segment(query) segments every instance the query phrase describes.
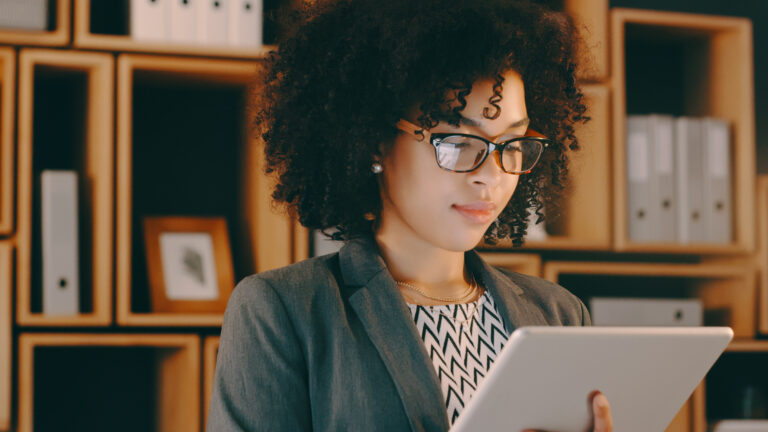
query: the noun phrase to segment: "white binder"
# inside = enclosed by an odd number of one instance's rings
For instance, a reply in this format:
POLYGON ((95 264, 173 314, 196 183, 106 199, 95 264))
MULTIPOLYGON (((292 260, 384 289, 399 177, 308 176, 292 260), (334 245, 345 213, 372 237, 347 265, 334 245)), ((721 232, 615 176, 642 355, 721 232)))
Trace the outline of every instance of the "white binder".
POLYGON ((649 157, 650 153, 649 144, 648 121, 647 116, 635 115, 628 115, 626 124, 627 134, 626 142, 627 146, 626 158, 627 170, 628 236, 631 242, 647 242, 652 241, 654 226, 653 216, 651 210, 651 194, 649 157))
POLYGON ((195 44, 199 42, 199 27, 198 23, 201 15, 200 9, 203 0, 171 0, 170 7, 170 40, 178 43, 195 44))
POLYGON ((230 8, 230 41, 232 45, 237 46, 258 47, 262 47, 263 21, 263 2, 260 0, 230 0, 233 4, 230 8))
MULTIPOLYGON (((540 223, 536 223, 538 217, 533 210, 529 208, 528 213, 527 226, 525 238, 526 242, 530 241, 535 242, 543 242, 547 240, 548 235, 546 231, 546 222, 545 220, 540 223)), ((542 213, 544 210, 542 208, 542 213)))
POLYGON ((199 39, 201 43, 208 45, 224 46, 229 45, 229 16, 231 13, 230 8, 234 6, 234 0, 202 0, 202 4, 198 7, 201 15, 199 20, 200 26, 199 39))
MULTIPOLYGON (((319 256, 338 252, 345 243, 342 241, 331 240, 320 231, 316 229, 317 230, 312 230, 313 240, 312 256, 319 256)), ((327 232, 332 232, 336 230, 330 228, 327 232)))
POLYGON ((590 313, 593 325, 598 326, 703 326, 703 307, 700 299, 674 299, 652 298, 618 298, 596 297, 590 300, 590 313))
POLYGON ((0 28, 4 29, 9 28, 43 31, 47 29, 48 5, 48 0, 0 0, 0 28))
POLYGON ((130 27, 131 37, 136 40, 145 41, 155 41, 153 42, 167 41, 169 37, 170 9, 170 2, 176 0, 131 0, 130 7, 130 27))
POLYGON ((78 237, 78 226, 77 173, 73 171, 64 171, 44 170, 41 175, 41 217, 42 251, 43 313, 47 315, 76 315, 79 311, 78 237))
POLYGON ((690 117, 681 117, 676 120, 675 159, 677 170, 677 193, 679 209, 678 214, 678 242, 683 244, 692 243, 705 243, 708 237, 707 230, 706 212, 704 206, 704 177, 703 152, 707 150, 702 139, 701 120, 690 117))
POLYGON ((728 244, 732 241, 731 194, 731 167, 729 129, 727 123, 721 119, 711 118, 706 118, 702 120, 706 150, 703 152, 705 181, 704 182, 704 196, 705 201, 708 241, 712 243, 723 244, 728 244))
POLYGON ((677 241, 676 233, 677 199, 675 191, 674 152, 674 117, 670 115, 652 114, 649 118, 649 131, 651 136, 650 145, 652 167, 650 175, 650 182, 652 189, 650 196, 651 200, 651 208, 650 212, 655 223, 651 237, 653 241, 672 243, 677 241))

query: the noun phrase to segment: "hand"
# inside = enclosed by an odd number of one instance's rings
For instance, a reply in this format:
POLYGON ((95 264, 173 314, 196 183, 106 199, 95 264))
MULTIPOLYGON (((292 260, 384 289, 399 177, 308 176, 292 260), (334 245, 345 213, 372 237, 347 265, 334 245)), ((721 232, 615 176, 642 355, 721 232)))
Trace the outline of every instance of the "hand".
MULTIPOLYGON (((589 396, 592 415, 591 422, 591 432, 613 432, 613 424, 609 402, 605 396, 600 391, 594 391, 589 396)), ((538 431, 529 429, 522 432, 547 432, 545 431, 538 431)))

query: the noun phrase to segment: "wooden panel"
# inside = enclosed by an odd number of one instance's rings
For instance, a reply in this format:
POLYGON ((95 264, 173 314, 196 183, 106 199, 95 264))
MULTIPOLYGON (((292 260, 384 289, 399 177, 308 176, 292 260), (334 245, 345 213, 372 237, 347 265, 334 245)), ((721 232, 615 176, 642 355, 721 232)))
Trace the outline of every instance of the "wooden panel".
MULTIPOLYGON (((752 38, 751 25, 749 19, 694 14, 614 8, 611 12, 613 103, 614 227, 615 250, 650 253, 743 254, 754 250, 755 223, 754 216, 755 161, 752 38), (667 243, 640 244, 629 241, 627 231, 626 156, 625 145, 627 102, 627 88, 625 62, 630 53, 626 52, 627 28, 642 35, 638 38, 663 36, 670 43, 677 41, 686 46, 696 64, 707 61, 698 71, 707 71, 698 76, 686 76, 686 89, 680 90, 682 99, 679 104, 685 115, 702 116, 707 115, 722 118, 731 123, 733 131, 732 196, 734 242, 727 245, 693 244, 686 245, 667 243)), ((689 69, 697 69, 692 60, 689 69)))
POLYGON ((692 402, 690 398, 681 408, 675 417, 668 426, 665 430, 665 432, 691 432, 692 422, 691 418, 692 414, 692 402))
POLYGON ((70 0, 56 0, 56 13, 55 22, 56 28, 51 31, 28 31, 12 29, 0 29, 0 43, 13 44, 33 45, 56 46, 61 46, 69 44, 70 24, 70 0))
MULTIPOLYGON (((147 347, 156 348, 155 370, 146 372, 151 376, 156 376, 155 397, 156 431, 200 431, 200 338, 196 335, 146 334, 70 334, 26 333, 19 336, 18 432, 29 432, 33 430, 35 388, 36 362, 36 349, 55 347, 110 347, 128 350, 139 347, 147 347)), ((110 369, 110 364, 104 364, 104 369, 113 374, 121 374, 120 370, 110 369)), ((152 413, 125 412, 126 416, 140 415, 144 416, 152 413)), ((68 394, 76 393, 78 388, 62 390, 68 394)), ((94 375, 103 376, 105 371, 93 371, 94 375)), ((114 394, 108 394, 103 397, 109 397, 114 394)))
POLYGON ((12 48, 0 48, 0 235, 7 235, 12 233, 14 229, 13 213, 15 204, 14 193, 14 144, 15 82, 15 54, 12 48))
POLYGON ((479 254, 487 263, 493 266, 505 268, 512 270, 516 272, 533 276, 541 277, 541 259, 539 255, 533 254, 510 253, 496 252, 483 252, 479 254))
POLYGON ((112 193, 113 175, 113 59, 108 54, 36 49, 21 49, 19 57, 18 135, 18 243, 17 322, 21 325, 82 325, 97 326, 111 324, 112 306, 113 197, 112 193), (46 316, 40 312, 32 313, 30 305, 31 287, 31 272, 40 270, 32 267, 32 252, 41 246, 32 244, 33 214, 33 200, 40 200, 34 194, 33 150, 35 73, 36 67, 44 67, 50 70, 83 73, 87 79, 85 130, 82 137, 85 155, 74 155, 85 163, 78 174, 80 185, 79 197, 89 211, 88 215, 80 215, 80 220, 92 220, 92 227, 80 223, 80 230, 91 230, 91 244, 78 246, 90 248, 93 262, 90 278, 93 286, 84 288, 92 290, 93 312, 71 317, 46 316))
POLYGON ((11 407, 12 359, 12 348, 13 344, 12 337, 12 289, 13 285, 12 274, 13 244, 9 241, 0 241, 0 431, 10 431, 11 407))
POLYGON ((768 334, 768 175, 763 175, 758 177, 756 205, 757 211, 757 251, 755 255, 756 262, 756 266, 758 270, 759 284, 758 307, 758 331, 763 334, 768 334))
POLYGON ((577 25, 580 29, 583 42, 584 53, 588 61, 583 61, 576 75, 579 79, 591 81, 601 81, 609 77, 609 46, 608 23, 608 10, 609 4, 608 0, 565 0, 564 4, 566 12, 573 16, 577 25))
POLYGON ((207 418, 209 410, 213 387, 216 363, 220 339, 220 336, 209 336, 204 339, 203 366, 203 399, 204 403, 203 408, 203 428, 204 430, 207 423, 207 418))
MULTIPOLYGON (((559 282, 562 275, 641 277, 677 278, 688 283, 690 296, 701 299, 705 315, 709 314, 710 319, 717 321, 717 325, 726 325, 732 327, 736 338, 754 338, 756 318, 754 303, 756 295, 754 272, 751 262, 746 258, 742 263, 718 264, 656 264, 634 263, 567 262, 555 261, 546 262, 544 266, 544 278, 554 282, 559 282)), ((615 294, 621 296, 623 287, 616 287, 615 294)))

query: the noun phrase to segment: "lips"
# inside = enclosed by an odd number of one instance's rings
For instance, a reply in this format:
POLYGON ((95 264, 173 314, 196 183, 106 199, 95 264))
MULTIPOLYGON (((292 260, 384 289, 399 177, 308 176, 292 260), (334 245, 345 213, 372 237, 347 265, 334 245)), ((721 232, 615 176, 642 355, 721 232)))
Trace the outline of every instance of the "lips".
POLYGON ((494 203, 486 201, 478 201, 462 205, 455 204, 451 207, 456 210, 469 221, 476 224, 484 224, 490 222, 493 217, 494 211, 497 207, 494 203))

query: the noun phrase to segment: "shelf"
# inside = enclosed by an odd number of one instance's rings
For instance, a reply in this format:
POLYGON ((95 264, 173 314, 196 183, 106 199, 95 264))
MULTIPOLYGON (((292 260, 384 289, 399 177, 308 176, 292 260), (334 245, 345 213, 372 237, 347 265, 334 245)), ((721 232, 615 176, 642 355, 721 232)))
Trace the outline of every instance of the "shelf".
MULTIPOLYGON (((610 91, 607 85, 583 84, 582 89, 588 109, 586 114, 592 119, 575 130, 582 149, 570 153, 569 182, 562 194, 562 202, 559 209, 544 209, 546 230, 548 235, 545 241, 528 241, 519 249, 532 250, 561 250, 606 251, 611 249, 611 202, 610 133, 610 91)), ((489 245, 481 242, 480 247, 487 250, 502 249, 512 249, 512 240, 504 240, 495 245, 489 245)))
POLYGON ((10 44, 44 46, 64 46, 69 44, 70 24, 70 0, 49 0, 49 11, 48 24, 49 30, 45 31, 36 31, 16 29, 0 29, 0 44, 10 44))
POLYGON ((13 317, 12 304, 13 244, 9 241, 0 241, 0 431, 10 430, 11 407, 12 357, 12 321, 13 317))
POLYGON ((758 176, 756 201, 757 213, 757 251, 755 255, 759 278, 758 313, 758 331, 763 334, 768 334, 768 175, 758 176))
POLYGON ((220 336, 208 336, 204 338, 203 367, 203 398, 204 402, 203 409, 203 428, 207 423, 207 417, 209 410, 212 393, 216 362, 217 358, 220 339, 220 336))
POLYGON ((560 284, 577 296, 588 305, 591 297, 600 296, 650 298, 699 298, 703 303, 704 324, 708 326, 728 326, 732 328, 736 339, 754 337, 756 324, 755 304, 756 294, 754 267, 746 260, 740 264, 667 264, 576 262, 549 261, 544 264, 544 278, 560 284))
MULTIPOLYGON (((126 52, 174 54, 204 57, 226 57, 250 59, 265 58, 271 50, 277 51, 277 46, 268 43, 274 42, 274 23, 269 21, 265 22, 265 30, 264 40, 267 44, 260 47, 244 47, 199 45, 165 42, 156 42, 136 41, 130 37, 129 19, 130 9, 128 0, 107 1, 91 0, 74 0, 74 23, 73 46, 80 48, 126 52)), ((269 6, 276 3, 281 4, 286 2, 281 0, 277 2, 268 2, 269 6)))
POLYGON ((221 326, 223 313, 152 313, 141 220, 146 216, 220 216, 226 218, 232 249, 235 281, 250 274, 293 263, 293 224, 287 217, 273 212, 270 206, 271 183, 263 173, 263 145, 251 138, 249 117, 245 115, 251 83, 259 68, 255 62, 205 59, 188 59, 133 55, 120 55, 118 59, 117 112, 117 290, 116 314, 119 325, 154 326, 221 326))
POLYGON ((13 177, 14 169, 14 138, 15 86, 15 54, 13 48, 0 48, 0 236, 13 234, 14 226, 13 214, 14 208, 14 181, 13 177))
POLYGON ((700 421, 710 425, 721 419, 741 419, 753 417, 768 418, 768 370, 765 366, 768 362, 768 341, 736 341, 731 343, 706 376, 706 409, 702 411, 700 421), (749 405, 750 399, 754 405, 749 405))
POLYGON ((499 252, 481 252, 480 256, 490 265, 507 269, 520 273, 537 277, 541 277, 541 256, 534 254, 511 253, 499 252))
POLYGON ((143 430, 170 431, 200 431, 200 338, 196 335, 132 334, 44 334, 22 333, 19 337, 18 432, 71 430, 86 431, 92 430, 129 431, 143 430))
POLYGON ((682 13, 615 8, 611 10, 613 102, 614 245, 617 251, 629 252, 703 254, 747 254, 754 250, 755 225, 754 216, 755 158, 754 94, 752 40, 752 27, 749 19, 682 13), (697 244, 639 243, 628 240, 625 123, 627 114, 667 113, 676 116, 711 116, 724 119, 731 124, 733 141, 732 182, 734 241, 729 245, 697 244))
POLYGON ((112 56, 100 53, 37 49, 21 49, 19 56, 18 111, 18 148, 17 321, 18 325, 105 326, 112 322, 113 180, 113 85, 114 69, 112 56), (47 316, 42 313, 42 271, 40 192, 39 174, 45 169, 64 169, 78 171, 78 181, 80 308, 80 314, 72 317, 47 316))

